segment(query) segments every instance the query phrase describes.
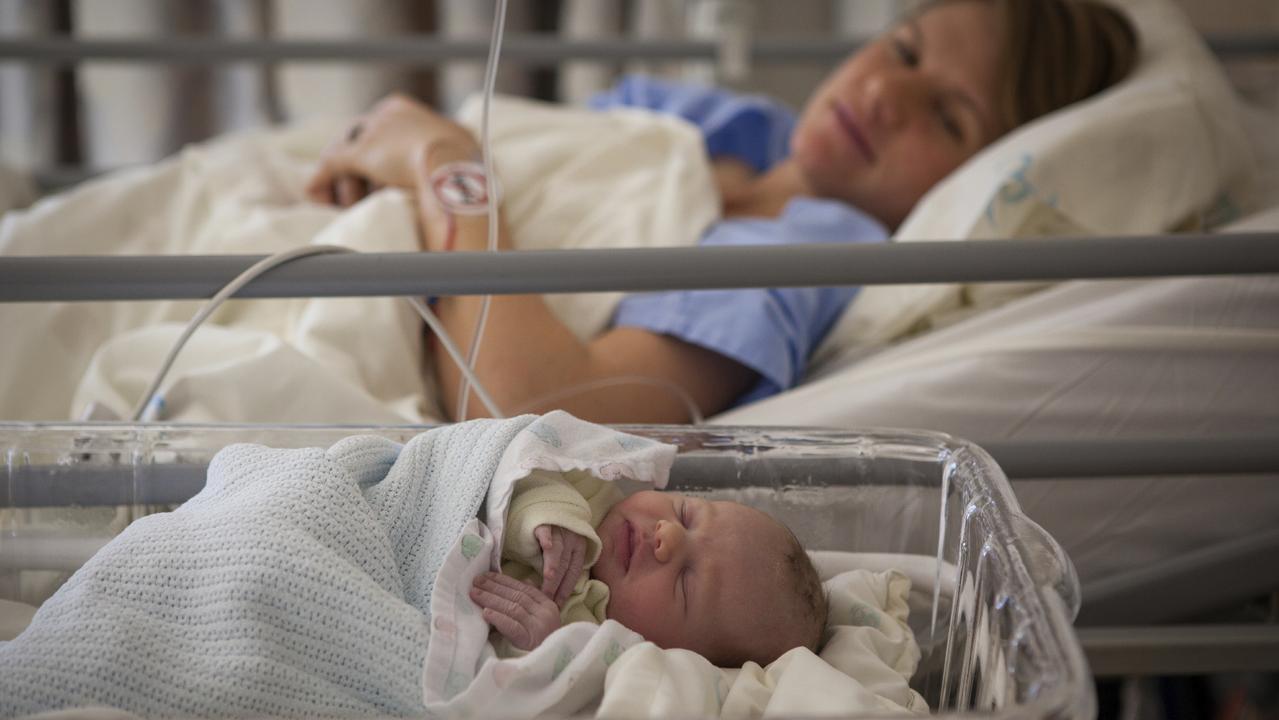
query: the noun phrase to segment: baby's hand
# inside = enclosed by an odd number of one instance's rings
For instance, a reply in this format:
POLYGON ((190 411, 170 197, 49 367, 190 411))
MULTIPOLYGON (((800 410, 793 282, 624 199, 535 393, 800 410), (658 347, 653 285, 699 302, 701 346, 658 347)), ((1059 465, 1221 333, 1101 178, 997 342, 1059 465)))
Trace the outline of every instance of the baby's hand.
POLYGON ((481 607, 484 620, 494 627, 516 648, 527 651, 534 649, 561 625, 559 609, 554 602, 537 588, 505 575, 494 572, 486 572, 475 577, 470 593, 471 599, 481 607))
POLYGON ((586 538, 560 527, 552 525, 538 525, 533 532, 542 550, 543 558, 543 574, 542 592, 553 599, 556 605, 562 608, 572 592, 585 563, 585 555, 587 547, 586 538))

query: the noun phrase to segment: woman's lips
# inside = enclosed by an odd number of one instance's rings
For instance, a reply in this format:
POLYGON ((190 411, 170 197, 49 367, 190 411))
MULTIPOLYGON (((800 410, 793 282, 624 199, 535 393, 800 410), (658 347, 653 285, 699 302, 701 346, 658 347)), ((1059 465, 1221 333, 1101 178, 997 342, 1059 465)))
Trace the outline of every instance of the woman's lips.
POLYGON ((857 123, 855 117, 849 109, 838 103, 831 103, 838 123, 867 161, 873 164, 875 160, 875 154, 868 140, 857 123))

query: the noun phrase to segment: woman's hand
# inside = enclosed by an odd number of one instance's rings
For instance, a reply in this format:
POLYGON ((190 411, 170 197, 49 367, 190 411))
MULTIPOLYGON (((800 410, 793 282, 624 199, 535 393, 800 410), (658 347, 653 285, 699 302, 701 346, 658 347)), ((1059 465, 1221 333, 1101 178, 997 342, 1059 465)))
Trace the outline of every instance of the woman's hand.
POLYGON ((587 545, 585 538, 561 527, 552 525, 539 525, 534 530, 534 536, 542 549, 543 559, 543 579, 541 591, 554 600, 555 604, 562 608, 575 587, 577 580, 583 569, 587 545))
POLYGON ((550 598, 535 587, 496 572, 486 572, 475 577, 470 593, 471 599, 481 607, 484 620, 495 628, 516 648, 526 651, 534 649, 561 625, 559 608, 550 598))
POLYGON ((307 195, 316 202, 348 207, 382 186, 416 188, 427 173, 428 155, 438 153, 454 157, 477 157, 479 151, 478 144, 467 129, 406 96, 393 94, 375 104, 370 111, 356 120, 344 135, 329 146, 321 157, 320 166, 306 188, 307 195))

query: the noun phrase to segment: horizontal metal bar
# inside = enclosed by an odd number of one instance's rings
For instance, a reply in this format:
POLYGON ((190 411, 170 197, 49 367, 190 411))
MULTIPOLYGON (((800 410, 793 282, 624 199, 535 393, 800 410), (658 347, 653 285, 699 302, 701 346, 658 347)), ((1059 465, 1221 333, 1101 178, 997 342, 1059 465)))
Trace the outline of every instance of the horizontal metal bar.
POLYGON ((204 487, 208 468, 206 463, 117 464, 86 464, 64 465, 13 465, 8 468, 6 481, 0 484, 0 507, 39 507, 151 505, 180 504, 191 498, 204 487))
POLYGON ((30 176, 35 184, 39 194, 46 195, 63 191, 105 173, 126 170, 127 164, 107 169, 81 165, 63 164, 31 169, 30 176))
MULTIPOLYGON (((0 467, 0 507, 79 506, 181 503, 202 489, 207 466, 201 462, 161 463, 127 461, 118 464, 94 463, 26 464, 19 462, 0 467)), ((1120 449, 1116 443, 1081 440, 1037 444, 1048 451, 1039 462, 1031 454, 1005 467, 1008 444, 981 443, 1014 481, 1041 478, 1093 477, 1070 472, 1086 470, 1109 478, 1129 472, 1142 475, 1178 475, 1193 471, 1162 459, 1160 445, 1169 456, 1179 454, 1174 448, 1186 447, 1204 459, 1195 466, 1223 476, 1237 467, 1232 453, 1241 451, 1258 456, 1255 447, 1270 442, 1270 437, 1146 441, 1145 465, 1114 455, 1120 449), (1096 455, 1099 459, 1087 468, 1058 464, 1060 458, 1072 455, 1096 455)), ((867 477, 858 457, 776 457, 743 471, 735 457, 678 457, 672 472, 673 487, 704 489, 745 484, 769 485, 774 477, 805 478, 815 484, 837 486, 846 478, 857 477, 860 484, 875 483, 918 482, 917 469, 878 460, 877 477, 867 477)), ((1117 616, 1128 618, 1124 588, 1097 588, 1094 605, 1085 605, 1081 619, 1093 623, 1117 616)), ((1279 475, 1279 453, 1268 453, 1268 462, 1247 467, 1247 473, 1271 472, 1279 475)), ((1259 549, 1250 546, 1232 552, 1250 557, 1279 550, 1279 541, 1272 540, 1259 549)), ((1193 569, 1205 572, 1223 563, 1216 554, 1208 562, 1196 564, 1193 569)))
MULTIPOLYGON (((489 46, 486 38, 452 38, 435 35, 402 35, 354 40, 312 40, 211 38, 198 36, 165 38, 103 39, 53 37, 39 38, 23 37, 0 40, 0 61, 63 65, 85 62, 163 62, 167 64, 217 64, 235 62, 305 61, 310 62, 389 62, 408 65, 429 65, 460 61, 481 62, 486 58, 489 46)), ((693 39, 637 39, 621 38, 602 40, 573 39, 551 34, 524 34, 508 36, 502 43, 502 58, 526 65, 549 65, 569 60, 625 61, 634 59, 715 61, 720 51, 718 42, 693 39)), ((753 61, 779 63, 835 63, 867 42, 868 38, 818 38, 796 37, 754 38, 748 51, 753 61)), ((1217 34, 1206 37, 1207 45, 1224 58, 1279 54, 1279 34, 1251 34, 1217 34)))
POLYGON ((1221 625, 1090 628, 1077 629, 1077 633, 1093 674, 1098 676, 1167 675, 1279 670, 1279 625, 1258 625, 1221 625))
POLYGON ((112 539, 108 536, 86 536, 43 534, 28 536, 8 533, 0 538, 0 571, 11 570, 25 571, 36 570, 51 570, 63 572, 74 572, 84 565, 93 555, 112 539))
MULTIPOLYGON (((1279 232, 1237 234, 1067 238, 987 241, 728 247, 639 248, 483 253, 401 253, 315 256, 299 259, 265 273, 236 296, 246 298, 554 293, 580 292, 931 283, 1021 281, 1198 275, 1279 273, 1279 232)), ((0 302, 208 298, 262 257, 263 256, 0 256, 0 302)))
POLYGON ((1082 441, 1046 440, 1042 441, 996 440, 977 443, 995 458, 1008 477, 1023 480, 1060 478, 1224 474, 1260 474, 1279 471, 1279 427, 1274 434, 1245 437, 1217 437, 1188 440, 1150 439, 1093 439, 1082 441))
MULTIPOLYGON (((197 37, 100 40, 59 38, 21 38, 0 40, 0 61, 20 61, 30 63, 64 65, 87 61, 140 62, 163 62, 167 64, 216 64, 232 62, 306 61, 311 62, 387 62, 408 65, 429 65, 461 61, 484 62, 490 48, 488 38, 448 38, 432 35, 369 38, 365 40, 263 40, 197 37)), ((598 40, 571 39, 549 34, 528 34, 505 37, 501 47, 502 61, 516 61, 525 66, 551 65, 568 60, 626 61, 638 58, 657 60, 716 60, 720 44, 705 40, 616 39, 598 40)), ((866 41, 854 38, 813 40, 794 38, 786 39, 760 39, 750 47, 751 58, 763 62, 830 62, 844 57, 866 41)))
POLYGON ((1210 49, 1219 56, 1226 57, 1238 57, 1258 55, 1270 55, 1279 54, 1279 33, 1253 33, 1249 34, 1234 34, 1226 35, 1220 34, 1208 35, 1205 39, 1210 49))

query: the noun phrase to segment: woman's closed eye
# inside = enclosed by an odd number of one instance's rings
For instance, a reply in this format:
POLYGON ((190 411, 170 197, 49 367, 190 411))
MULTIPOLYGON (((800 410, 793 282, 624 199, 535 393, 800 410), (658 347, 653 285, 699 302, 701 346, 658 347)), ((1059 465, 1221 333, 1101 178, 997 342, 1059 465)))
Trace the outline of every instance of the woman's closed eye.
POLYGON ((945 101, 939 100, 935 105, 934 111, 938 120, 938 122, 949 136, 958 143, 962 143, 965 139, 963 126, 949 107, 945 101))
POLYGON ((894 50, 901 62, 909 67, 916 67, 919 62, 919 56, 917 51, 913 45, 907 40, 901 37, 894 37, 892 40, 894 50))

